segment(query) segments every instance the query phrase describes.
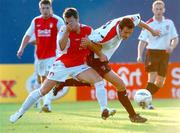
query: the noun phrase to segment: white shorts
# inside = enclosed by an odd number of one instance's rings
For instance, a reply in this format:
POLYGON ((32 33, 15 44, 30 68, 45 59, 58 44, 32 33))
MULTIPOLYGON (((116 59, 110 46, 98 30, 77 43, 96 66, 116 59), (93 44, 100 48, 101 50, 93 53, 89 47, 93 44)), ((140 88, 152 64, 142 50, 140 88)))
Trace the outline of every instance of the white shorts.
POLYGON ((54 57, 50 57, 52 58, 43 59, 45 60, 39 60, 38 58, 37 65, 37 71, 39 76, 47 76, 49 71, 52 66, 52 65, 55 61, 56 58, 54 57))
POLYGON ((53 80, 55 81, 64 82, 69 76, 73 78, 77 77, 76 76, 84 71, 85 71, 90 68, 90 67, 85 64, 79 66, 71 67, 65 67, 63 63, 59 61, 56 61, 53 65, 49 71, 49 75, 48 73, 47 79, 53 80))

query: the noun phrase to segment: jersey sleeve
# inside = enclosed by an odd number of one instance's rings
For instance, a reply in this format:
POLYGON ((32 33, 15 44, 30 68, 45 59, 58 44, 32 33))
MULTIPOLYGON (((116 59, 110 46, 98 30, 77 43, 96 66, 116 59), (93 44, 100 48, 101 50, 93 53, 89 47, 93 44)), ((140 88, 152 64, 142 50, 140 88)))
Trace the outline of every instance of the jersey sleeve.
POLYGON ((58 17, 57 29, 60 30, 60 29, 64 24, 64 22, 62 18, 58 17))
POLYGON ((100 36, 102 35, 95 30, 94 29, 88 37, 91 41, 96 42, 101 42, 103 39, 104 38, 100 36))
POLYGON ((35 28, 35 19, 33 19, 30 25, 25 34, 25 36, 28 35, 28 36, 32 36, 34 32, 35 28))
POLYGON ((172 20, 171 22, 171 25, 170 30, 171 28, 170 33, 171 39, 178 37, 178 34, 174 24, 172 20))
POLYGON ((142 41, 148 42, 149 34, 149 32, 147 30, 143 29, 140 34, 138 38, 141 42, 142 41))
POLYGON ((35 34, 34 32, 29 41, 30 42, 36 41, 35 34))
POLYGON ((141 20, 140 14, 135 14, 131 15, 128 15, 121 18, 120 17, 121 21, 123 18, 130 18, 133 22, 135 26, 140 25, 138 24, 142 21, 141 20))

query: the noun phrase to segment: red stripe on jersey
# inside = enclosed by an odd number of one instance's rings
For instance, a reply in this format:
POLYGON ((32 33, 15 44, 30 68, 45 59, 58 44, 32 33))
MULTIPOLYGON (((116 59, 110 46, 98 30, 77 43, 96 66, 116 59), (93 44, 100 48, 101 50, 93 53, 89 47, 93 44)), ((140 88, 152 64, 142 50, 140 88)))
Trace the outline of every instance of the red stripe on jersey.
POLYGON ((116 28, 116 27, 119 23, 121 21, 118 21, 115 26, 114 25, 108 33, 103 39, 100 43, 102 43, 106 42, 110 40, 115 36, 117 35, 116 28))
POLYGON ((153 17, 152 19, 151 17, 147 22, 146 20, 146 24, 148 24, 154 21, 153 17))

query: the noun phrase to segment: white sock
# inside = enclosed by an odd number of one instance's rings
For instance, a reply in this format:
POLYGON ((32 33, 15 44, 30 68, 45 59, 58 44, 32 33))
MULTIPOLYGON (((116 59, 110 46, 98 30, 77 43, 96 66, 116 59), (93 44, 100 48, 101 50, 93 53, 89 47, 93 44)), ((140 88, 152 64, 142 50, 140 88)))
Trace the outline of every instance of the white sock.
POLYGON ((69 89, 68 87, 64 87, 63 89, 58 92, 56 96, 52 96, 52 100, 55 100, 60 98, 64 96, 64 94, 65 96, 69 89))
POLYGON ((37 79, 34 84, 34 89, 38 89, 42 86, 40 85, 42 84, 38 83, 37 79))
POLYGON ((96 91, 96 97, 100 106, 102 112, 104 109, 107 109, 107 91, 104 86, 105 86, 104 81, 99 81, 101 82, 98 82, 94 84, 96 91))
POLYGON ((36 90, 35 90, 31 92, 24 102, 19 110, 20 113, 23 114, 38 100, 42 95, 41 94, 40 89, 36 90))
POLYGON ((50 106, 52 97, 53 97, 53 91, 52 93, 53 90, 50 91, 50 92, 46 94, 43 98, 43 105, 47 105, 50 106))

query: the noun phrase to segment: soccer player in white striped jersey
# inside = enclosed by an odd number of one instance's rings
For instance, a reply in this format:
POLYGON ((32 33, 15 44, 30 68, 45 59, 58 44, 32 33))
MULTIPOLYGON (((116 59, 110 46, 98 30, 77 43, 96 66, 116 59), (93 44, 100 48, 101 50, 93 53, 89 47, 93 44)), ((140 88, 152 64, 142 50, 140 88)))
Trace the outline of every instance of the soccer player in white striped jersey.
POLYGON ((87 47, 93 51, 101 51, 99 55, 93 55, 87 60, 87 64, 97 71, 102 77, 113 84, 117 89, 117 93, 119 102, 122 104, 127 111, 129 115, 129 117, 132 122, 143 123, 147 121, 147 119, 142 117, 138 114, 137 114, 133 108, 129 99, 128 98, 125 85, 123 81, 119 76, 119 75, 114 72, 108 64, 111 57, 120 45, 121 41, 129 38, 132 33, 133 33, 135 26, 140 26, 138 27, 144 28, 151 32, 153 36, 159 36, 160 34, 159 32, 154 30, 147 25, 147 24, 142 21, 139 14, 133 14, 135 15, 130 15, 122 17, 112 20, 108 22, 104 25, 97 29, 87 38, 82 39, 82 43, 81 43, 83 47, 87 47))
MULTIPOLYGON (((159 0, 152 3, 152 10, 154 14, 154 16, 147 21, 147 24, 151 27, 155 28, 161 31, 161 36, 157 37, 153 37, 148 31, 144 30, 143 29, 139 37, 138 54, 137 60, 138 62, 142 62, 142 57, 145 46, 147 49, 145 60, 145 70, 147 71, 148 75, 148 79, 146 88, 152 95, 156 93, 159 89, 163 87, 168 67, 169 57, 170 53, 171 54, 178 44, 178 34, 174 25, 173 21, 164 17, 165 9, 165 2, 159 0)), ((145 106, 148 109, 154 109, 153 105, 151 104, 145 106)))

